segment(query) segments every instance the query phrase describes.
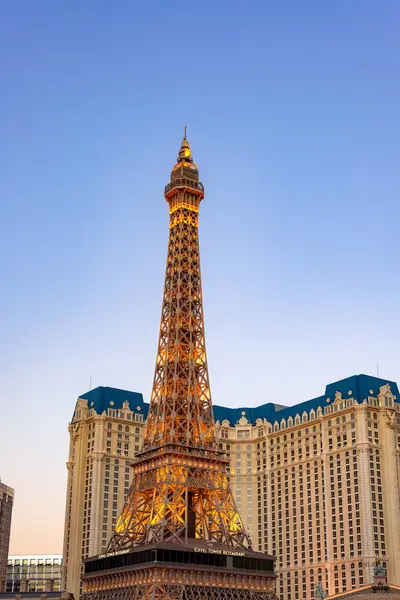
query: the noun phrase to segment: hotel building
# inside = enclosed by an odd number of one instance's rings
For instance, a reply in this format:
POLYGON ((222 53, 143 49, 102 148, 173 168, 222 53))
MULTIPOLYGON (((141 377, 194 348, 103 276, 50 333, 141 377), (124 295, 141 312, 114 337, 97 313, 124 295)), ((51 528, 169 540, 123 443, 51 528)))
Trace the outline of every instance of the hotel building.
MULTIPOLYGON (((253 408, 232 408, 213 406, 220 446, 230 460, 230 478, 238 509, 252 538, 254 549, 276 555, 277 595, 286 600, 304 600, 313 597, 315 583, 320 581, 331 595, 372 583, 374 567, 378 559, 386 566, 389 584, 400 585, 400 419, 399 389, 395 383, 363 374, 328 385, 323 396, 289 407, 269 403, 253 408)), ((107 387, 99 387, 79 397, 69 429, 70 436, 64 545, 64 588, 79 598, 82 561, 105 550, 131 482, 130 462, 141 446, 148 407, 141 394, 107 387)))
POLYGON ((10 537, 12 513, 14 498, 14 490, 0 481, 0 592, 4 591, 7 569, 7 563, 10 537))

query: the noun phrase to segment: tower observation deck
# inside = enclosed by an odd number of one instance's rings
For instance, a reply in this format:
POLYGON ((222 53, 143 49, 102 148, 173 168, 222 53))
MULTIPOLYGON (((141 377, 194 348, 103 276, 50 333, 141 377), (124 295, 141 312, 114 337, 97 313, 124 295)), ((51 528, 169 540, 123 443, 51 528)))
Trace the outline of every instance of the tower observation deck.
POLYGON ((275 575, 273 557, 252 550, 251 541, 243 525, 231 492, 226 468, 229 462, 217 447, 208 371, 205 341, 198 232, 198 214, 204 191, 185 133, 169 183, 164 189, 170 216, 168 251, 157 356, 146 432, 142 449, 133 462, 133 481, 106 553, 86 560, 83 578, 84 599, 89 600, 269 600, 277 599, 273 591, 275 575))

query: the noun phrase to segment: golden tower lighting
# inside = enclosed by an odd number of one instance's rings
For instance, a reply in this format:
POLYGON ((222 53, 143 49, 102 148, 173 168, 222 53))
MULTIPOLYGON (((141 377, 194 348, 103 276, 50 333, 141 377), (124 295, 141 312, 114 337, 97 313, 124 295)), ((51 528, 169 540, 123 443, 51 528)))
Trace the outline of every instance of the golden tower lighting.
POLYGON ((202 600, 270 600, 277 598, 272 591, 275 576, 273 558, 253 551, 231 492, 227 472, 229 462, 217 447, 206 355, 198 235, 198 220, 199 208, 204 192, 185 132, 177 161, 172 170, 170 183, 165 187, 165 198, 169 204, 170 224, 168 251, 158 348, 152 393, 143 448, 132 464, 133 480, 120 517, 105 554, 86 560, 83 578, 84 595, 87 600, 125 599, 202 600))

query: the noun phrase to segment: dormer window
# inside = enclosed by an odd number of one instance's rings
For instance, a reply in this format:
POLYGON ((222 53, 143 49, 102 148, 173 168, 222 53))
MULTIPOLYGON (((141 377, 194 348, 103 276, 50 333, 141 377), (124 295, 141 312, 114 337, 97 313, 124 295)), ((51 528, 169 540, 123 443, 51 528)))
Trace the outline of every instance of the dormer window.
POLYGON ((389 396, 385 396, 385 406, 390 407, 394 406, 393 405, 393 399, 389 396))

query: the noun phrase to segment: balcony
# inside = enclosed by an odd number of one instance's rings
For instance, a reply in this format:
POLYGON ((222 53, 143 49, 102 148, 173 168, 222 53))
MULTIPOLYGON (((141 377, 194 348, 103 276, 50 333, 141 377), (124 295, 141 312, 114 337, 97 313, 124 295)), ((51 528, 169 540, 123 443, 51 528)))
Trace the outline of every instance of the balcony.
POLYGON ((202 183, 194 181, 194 180, 186 178, 181 178, 173 180, 174 181, 165 186, 165 195, 167 195, 172 189, 176 188, 180 188, 184 187, 191 188, 198 191, 203 195, 204 193, 204 187, 202 183))

